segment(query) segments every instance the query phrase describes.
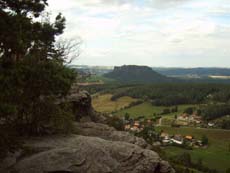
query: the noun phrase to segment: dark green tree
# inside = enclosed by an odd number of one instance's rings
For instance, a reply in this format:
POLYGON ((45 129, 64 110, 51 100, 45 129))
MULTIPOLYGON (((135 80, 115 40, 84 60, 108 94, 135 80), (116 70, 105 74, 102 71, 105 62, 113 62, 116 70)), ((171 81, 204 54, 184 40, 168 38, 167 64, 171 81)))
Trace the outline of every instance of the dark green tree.
POLYGON ((159 135, 155 130, 154 126, 148 125, 150 126, 145 126, 144 129, 136 134, 137 136, 141 137, 147 141, 145 142, 149 142, 147 143, 151 144, 155 141, 159 140, 159 135))
POLYGON ((0 84, 0 134, 1 138, 0 143, 0 156, 4 156, 8 151, 12 151, 18 146, 14 145, 18 142, 16 136, 21 135, 35 135, 43 133, 52 132, 67 131, 70 129, 73 118, 68 104, 56 105, 57 98, 64 97, 68 92, 75 79, 76 74, 64 65, 65 61, 64 57, 66 54, 65 50, 56 46, 56 37, 63 33, 65 26, 65 19, 60 13, 53 23, 48 20, 37 20, 38 17, 42 18, 41 14, 45 12, 45 9, 48 4, 46 0, 0 0, 0 84))
POLYGON ((130 117, 129 113, 125 113, 124 118, 125 120, 129 120, 130 118, 130 117))
POLYGON ((176 106, 172 108, 171 111, 172 112, 178 112, 178 106, 176 106))
POLYGON ((55 23, 50 23, 49 20, 44 20, 44 23, 33 19, 40 17, 44 10, 47 5, 47 0, 38 0, 34 1, 24 0, 16 0, 12 1, 6 0, 0 0, 0 34, 0 58, 4 63, 11 64, 19 61, 31 55, 31 54, 39 56, 39 59, 46 59, 49 57, 55 57, 55 49, 54 45, 55 41, 55 37, 63 33, 65 26, 65 19, 60 13, 56 18, 55 23))
POLYGON ((113 117, 109 117, 107 120, 107 124, 108 124, 116 129, 120 131, 123 131, 124 129, 124 123, 122 119, 120 117, 116 116, 111 116, 113 117))
POLYGON ((185 109, 184 112, 185 113, 189 114, 190 116, 193 112, 193 108, 191 107, 189 107, 185 109))
POLYGON ((163 108, 162 115, 167 114, 171 113, 170 112, 170 109, 166 108, 164 110, 163 108))
POLYGON ((205 135, 203 135, 201 139, 203 145, 208 145, 208 143, 209 141, 207 136, 205 135))
POLYGON ((175 121, 176 120, 178 116, 176 114, 174 117, 175 121))

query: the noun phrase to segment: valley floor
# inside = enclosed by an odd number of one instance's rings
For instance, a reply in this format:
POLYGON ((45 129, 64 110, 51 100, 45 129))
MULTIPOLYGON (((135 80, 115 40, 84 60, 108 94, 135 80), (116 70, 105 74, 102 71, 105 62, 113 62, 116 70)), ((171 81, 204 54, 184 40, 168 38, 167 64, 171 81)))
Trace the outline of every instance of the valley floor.
MULTIPOLYGON (((174 113, 169 113, 162 116, 161 123, 155 128, 159 131, 163 131, 169 134, 174 134, 189 135, 193 136, 199 140, 204 134, 209 138, 209 143, 207 148, 199 148, 191 150, 184 149, 179 147, 169 146, 163 147, 167 157, 171 157, 185 152, 190 154, 194 163, 201 159, 203 164, 208 167, 219 171, 224 173, 226 169, 230 168, 229 161, 230 163, 230 131, 221 129, 210 129, 194 127, 183 127, 175 128, 171 127, 171 122, 175 119, 175 115, 181 115, 185 109, 189 107, 197 107, 200 105, 178 105, 178 112, 174 113)), ((136 118, 140 116, 144 116, 147 118, 151 118, 163 111, 166 108, 173 108, 171 107, 157 106, 153 106, 151 103, 147 102, 125 109, 122 108, 137 100, 130 97, 122 97, 115 101, 111 101, 112 94, 103 94, 93 98, 93 105, 96 110, 100 112, 105 112, 109 113, 113 112, 115 115, 123 117, 127 112, 131 117, 136 118)))

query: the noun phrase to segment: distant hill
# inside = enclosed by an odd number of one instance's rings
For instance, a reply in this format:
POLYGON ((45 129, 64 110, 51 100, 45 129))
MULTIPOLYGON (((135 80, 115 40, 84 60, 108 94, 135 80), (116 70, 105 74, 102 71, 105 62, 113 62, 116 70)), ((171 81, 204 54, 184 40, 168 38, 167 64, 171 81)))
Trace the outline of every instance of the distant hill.
POLYGON ((173 79, 160 74, 156 72, 149 67, 145 66, 127 65, 119 67, 114 67, 114 69, 113 71, 103 75, 105 76, 105 77, 114 79, 120 82, 127 83, 148 83, 165 82, 169 82, 173 80, 173 79))
POLYGON ((200 78, 214 76, 230 76, 230 68, 154 68, 152 69, 159 73, 161 73, 160 74, 172 77, 185 77, 196 78, 200 78))

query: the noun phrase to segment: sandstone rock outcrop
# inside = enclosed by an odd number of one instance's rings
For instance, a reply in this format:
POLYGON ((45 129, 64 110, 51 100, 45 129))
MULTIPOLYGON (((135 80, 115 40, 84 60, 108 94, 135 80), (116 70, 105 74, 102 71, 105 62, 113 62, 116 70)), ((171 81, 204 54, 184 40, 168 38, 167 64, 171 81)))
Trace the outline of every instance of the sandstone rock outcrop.
POLYGON ((141 172, 150 173, 170 173, 174 172, 171 167, 167 162, 161 160, 159 156, 154 152, 150 150, 142 148, 136 145, 125 142, 105 140, 97 137, 89 137, 77 135, 73 135, 69 136, 59 136, 43 138, 32 140, 27 142, 27 147, 36 147, 41 149, 44 148, 48 150, 33 155, 20 160, 16 165, 12 168, 19 173, 53 173, 57 172, 82 173, 80 172, 87 173, 143 173, 141 172))
POLYGON ((134 144, 139 146, 143 148, 151 148, 151 146, 147 144, 147 143, 144 139, 136 137, 128 132, 114 130, 116 129, 105 124, 90 122, 86 122, 84 123, 75 123, 75 131, 76 133, 81 135, 95 137, 99 137, 106 140, 115 141, 120 141, 134 144))
POLYGON ((74 123, 75 131, 70 135, 51 135, 44 137, 29 138, 25 141, 24 148, 28 148, 30 152, 21 151, 0 164, 0 172, 7 173, 174 173, 174 171, 170 165, 159 157, 157 153, 151 150, 151 146, 146 143, 142 138, 135 137, 127 132, 119 131, 105 124, 97 123, 95 122, 102 122, 100 116, 93 109, 91 105, 91 97, 87 92, 81 91, 72 92, 65 98, 59 99, 57 104, 61 104, 63 102, 68 102, 73 104, 73 110, 75 114, 77 122, 74 123), (85 122, 81 120, 85 118, 85 122))
POLYGON ((92 121, 90 120, 96 121, 96 117, 95 114, 96 114, 92 107, 91 102, 91 98, 90 94, 86 91, 80 91, 75 87, 73 87, 70 91, 68 95, 66 97, 57 99, 57 104, 66 103, 70 103, 72 106, 72 110, 75 116, 75 120, 78 121, 79 121, 83 118, 88 118, 88 121, 92 121))
POLYGON ((56 173, 60 172, 77 173, 133 173, 173 173, 174 171, 170 165, 159 157, 157 153, 149 149, 149 145, 142 139, 134 136, 126 132, 117 131, 113 128, 103 124, 91 122, 85 123, 75 123, 76 130, 75 131, 77 134, 57 136, 38 137, 27 140, 24 146, 35 152, 33 154, 18 156, 16 163, 4 171, 8 173, 12 171, 19 173, 56 173))

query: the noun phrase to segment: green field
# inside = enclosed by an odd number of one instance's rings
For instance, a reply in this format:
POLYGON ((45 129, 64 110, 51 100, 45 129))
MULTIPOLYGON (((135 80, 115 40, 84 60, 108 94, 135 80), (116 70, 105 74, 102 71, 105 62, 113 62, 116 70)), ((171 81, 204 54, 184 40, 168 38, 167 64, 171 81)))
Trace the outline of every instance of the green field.
POLYGON ((129 105, 131 103, 136 101, 137 100, 130 97, 125 96, 120 98, 115 101, 111 101, 112 94, 102 94, 104 95, 100 95, 93 97, 92 104, 94 109, 99 112, 107 113, 111 113, 111 112, 119 110, 124 107, 129 105))
POLYGON ((182 128, 162 127, 157 127, 158 130, 162 130, 170 134, 174 134, 191 135, 196 136, 194 137, 198 139, 202 137, 201 136, 205 134, 209 139, 209 144, 208 148, 204 149, 203 148, 190 150, 186 150, 181 148, 175 147, 166 147, 165 150, 167 156, 172 156, 185 152, 189 152, 191 155, 193 160, 196 161, 200 158, 203 160, 203 164, 210 168, 216 169, 222 172, 225 172, 226 168, 230 168, 230 131, 225 130, 211 129, 206 129, 186 128, 187 127, 182 128))
MULTIPOLYGON (((117 115, 124 116, 127 112, 132 117, 144 116, 148 118, 152 117, 154 114, 158 114, 162 112, 164 108, 165 109, 168 108, 170 109, 174 107, 172 106, 173 107, 158 106, 154 106, 150 103, 149 102, 145 102, 141 104, 124 110, 122 110, 116 113, 117 115)), ((174 118, 175 115, 180 115, 186 108, 191 107, 196 107, 196 105, 178 105, 178 112, 166 114, 163 117, 163 118, 170 119, 174 118)))

